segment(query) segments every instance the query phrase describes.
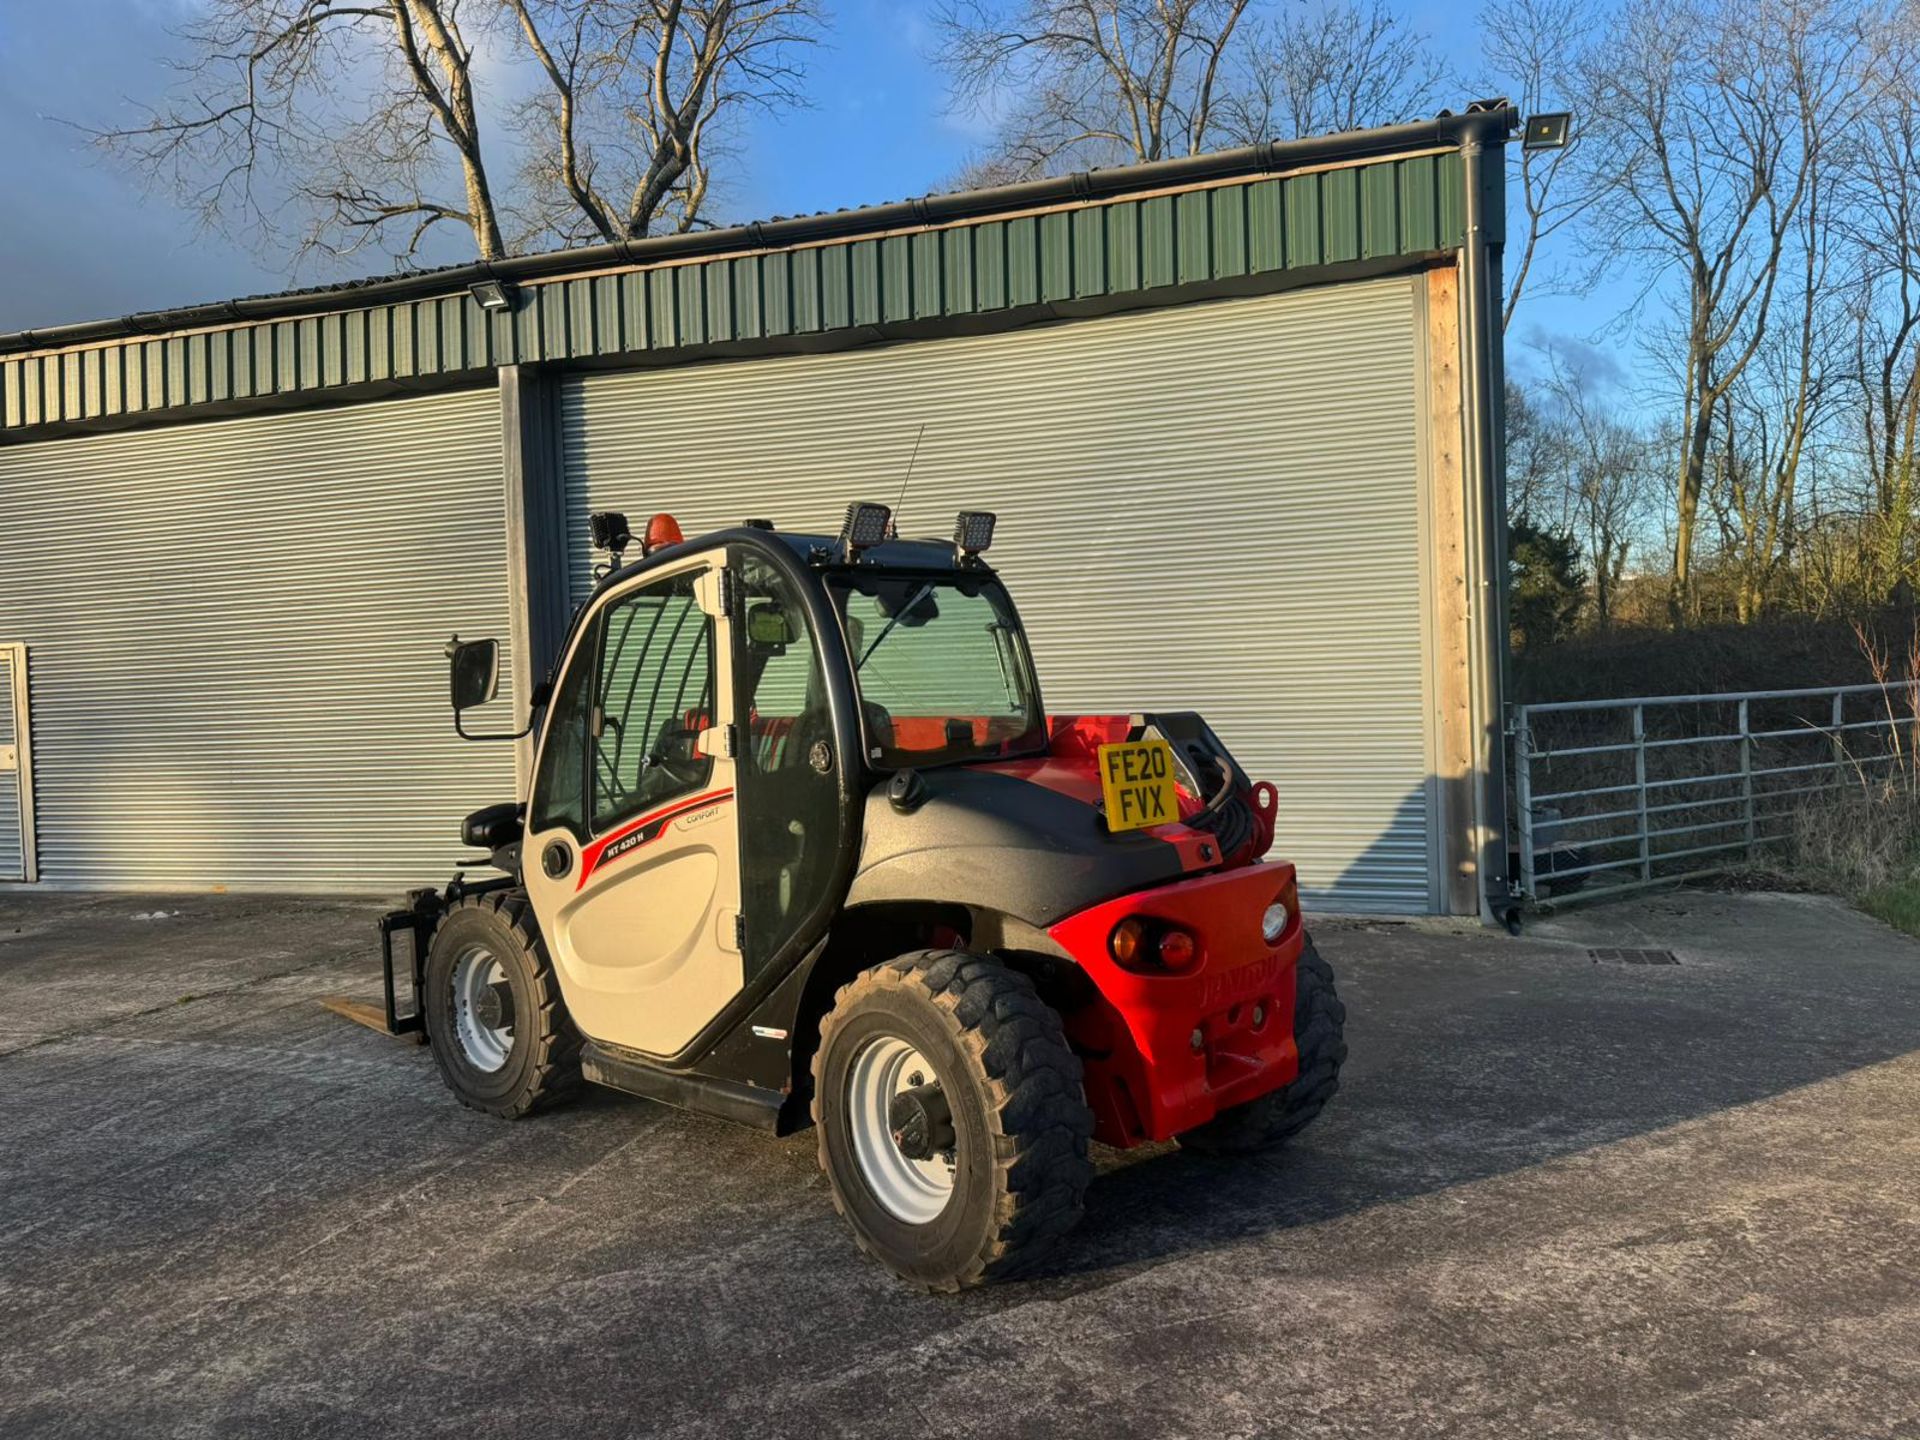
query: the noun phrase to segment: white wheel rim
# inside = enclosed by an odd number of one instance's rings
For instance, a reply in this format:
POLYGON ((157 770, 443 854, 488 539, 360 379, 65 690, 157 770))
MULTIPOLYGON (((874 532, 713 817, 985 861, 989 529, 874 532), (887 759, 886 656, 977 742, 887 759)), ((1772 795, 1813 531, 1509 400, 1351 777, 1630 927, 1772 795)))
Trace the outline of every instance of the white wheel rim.
POLYGON ((869 1040, 853 1060, 847 1084, 847 1111, 853 1152, 862 1176, 873 1195, 889 1213, 908 1224, 925 1225, 938 1218, 951 1200, 955 1182, 955 1151, 916 1161, 903 1153, 893 1136, 889 1112, 894 1097, 923 1083, 938 1081, 933 1068, 910 1042, 890 1035, 869 1040))
POLYGON ((486 946, 475 945, 467 947, 457 958, 453 967, 452 980, 456 1035, 467 1058, 479 1071, 494 1072, 504 1067, 513 1047, 513 1030, 510 1015, 505 1024, 493 1025, 485 1018, 493 1009, 489 992, 497 985, 508 985, 506 970, 486 946))

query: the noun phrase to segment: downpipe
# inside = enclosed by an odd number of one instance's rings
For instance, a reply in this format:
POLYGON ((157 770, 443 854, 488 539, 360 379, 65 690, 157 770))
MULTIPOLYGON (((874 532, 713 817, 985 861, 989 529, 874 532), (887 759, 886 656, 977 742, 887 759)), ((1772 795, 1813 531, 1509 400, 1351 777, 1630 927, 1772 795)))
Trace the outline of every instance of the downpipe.
POLYGON ((1519 905, 1509 876, 1503 699, 1508 690, 1503 448, 1495 420, 1501 414, 1493 307, 1499 303, 1493 269, 1496 243, 1487 232, 1485 163, 1489 145, 1499 156, 1518 121, 1517 111, 1503 101, 1470 112, 1460 133, 1465 230, 1460 269, 1463 351, 1463 415, 1468 441, 1464 449, 1473 630, 1470 686, 1477 767, 1476 822, 1482 920, 1518 932, 1519 905))

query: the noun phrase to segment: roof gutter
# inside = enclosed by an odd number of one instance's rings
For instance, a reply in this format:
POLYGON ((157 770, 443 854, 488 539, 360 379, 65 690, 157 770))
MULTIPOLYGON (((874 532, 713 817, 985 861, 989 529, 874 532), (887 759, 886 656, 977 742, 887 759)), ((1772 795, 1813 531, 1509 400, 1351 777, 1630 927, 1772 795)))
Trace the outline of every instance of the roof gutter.
POLYGON ((486 278, 523 283, 612 266, 780 247, 914 226, 930 226, 1072 201, 1088 201, 1242 175, 1282 173, 1328 162, 1365 159, 1407 150, 1454 146, 1496 128, 1504 140, 1518 114, 1503 102, 1482 102, 1463 114, 1368 130, 1251 145, 1237 149, 841 211, 698 232, 618 241, 590 247, 508 258, 318 290, 218 302, 102 320, 0 334, 0 354, 56 348, 212 326, 314 314, 447 295, 486 278))

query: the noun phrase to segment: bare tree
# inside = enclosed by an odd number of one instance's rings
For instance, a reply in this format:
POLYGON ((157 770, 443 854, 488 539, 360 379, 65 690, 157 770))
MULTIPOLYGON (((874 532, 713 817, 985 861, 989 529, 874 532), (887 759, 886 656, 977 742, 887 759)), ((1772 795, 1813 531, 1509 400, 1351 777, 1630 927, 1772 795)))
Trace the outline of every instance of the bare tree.
POLYGON ((1147 161, 1203 151, 1213 142, 1218 92, 1248 0, 943 0, 934 13, 940 40, 936 58, 950 75, 956 102, 998 119, 999 137, 987 161, 996 178, 1019 179, 1077 165, 1147 161))
POLYGON ((1525 114, 1557 110, 1575 110, 1577 120, 1565 147, 1540 151, 1520 149, 1516 167, 1520 228, 1510 224, 1507 246, 1507 277, 1502 316, 1503 329, 1509 328, 1544 245, 1587 210, 1597 194, 1579 173, 1578 150, 1596 119, 1579 100, 1580 75, 1599 21, 1595 0, 1494 0, 1480 11, 1479 29, 1484 39, 1484 58, 1490 69, 1488 93, 1507 93, 1525 114))
POLYGON ((955 101, 997 120, 998 139, 968 174, 970 180, 1010 181, 1081 164, 1147 161, 1239 144, 1369 127, 1430 113, 1448 73, 1422 34, 1410 30, 1387 0, 1323 0, 1311 5, 1279 5, 1248 0, 944 0, 936 13, 941 39, 937 58, 952 77, 955 101))
POLYGON ((1531 518, 1556 529, 1568 529, 1567 476, 1571 451, 1570 439, 1562 417, 1545 409, 1527 387, 1510 379, 1506 382, 1504 407, 1508 524, 1531 518))
POLYGON ((1446 66, 1429 47, 1429 37, 1410 29, 1392 7, 1378 0, 1363 5, 1354 0, 1328 0, 1324 3, 1255 16, 1247 28, 1244 59, 1234 69, 1234 83, 1218 104, 1223 140, 1232 144, 1339 132, 1401 122, 1432 113, 1449 78, 1446 66))
POLYGON ((103 146, 154 176, 172 180, 208 224, 250 231, 265 244, 284 244, 288 205, 305 220, 301 249, 342 255, 369 246, 411 258, 438 226, 464 228, 481 258, 496 258, 507 251, 506 220, 517 215, 522 239, 641 236, 665 218, 681 229, 696 223, 709 188, 711 137, 729 115, 752 105, 781 106, 799 98, 794 48, 813 37, 817 0, 207 0, 178 33, 187 48, 177 92, 133 126, 92 132, 103 146), (482 89, 489 85, 524 154, 518 195, 489 167, 482 89))
POLYGON ((1719 412, 1764 340, 1772 319, 1783 254, 1809 200, 1831 116, 1843 113, 1858 84, 1856 13, 1839 0, 1632 0, 1619 14, 1589 66, 1587 91, 1597 119, 1632 143, 1615 144, 1590 216, 1594 236, 1616 262, 1634 269, 1649 293, 1672 272, 1679 272, 1677 324, 1682 442, 1676 491, 1671 607, 1676 617, 1692 612, 1692 559, 1699 506, 1719 412))
MULTIPOLYGON (((1721 555, 1732 587, 1735 618, 1744 623, 1759 618, 1771 605, 1797 545, 1803 512, 1801 483, 1814 433, 1831 392, 1819 353, 1813 347, 1819 337, 1812 327, 1794 327, 1765 347, 1720 408, 1705 497, 1718 525, 1721 555)), ((1797 306, 1810 318, 1818 303, 1797 306)))
POLYGON ((503 0, 549 84, 519 106, 515 116, 526 158, 520 173, 525 197, 518 210, 522 242, 636 238, 664 225, 683 232, 701 223, 720 128, 749 110, 774 111, 801 103, 800 46, 814 34, 819 18, 816 0, 657 0, 639 5, 618 0, 564 0, 539 6, 531 0, 503 0))
POLYGON ((1788 254, 1794 273, 1794 289, 1785 293, 1784 320, 1731 391, 1721 419, 1729 463, 1722 492, 1722 532, 1736 569, 1736 615, 1743 622, 1757 617, 1772 599, 1780 574, 1791 558, 1799 518, 1800 484, 1812 437, 1824 418, 1833 390, 1830 368, 1837 307, 1829 273, 1833 239, 1828 213, 1833 191, 1821 153, 1812 157, 1806 196, 1788 254), (1755 440, 1743 455, 1735 433, 1744 427, 1755 440))
POLYGON ((1638 534, 1649 487, 1647 470, 1652 448, 1639 430, 1604 404, 1590 378, 1571 366, 1559 351, 1546 351, 1547 375, 1544 388, 1554 407, 1553 423, 1560 432, 1565 494, 1561 507, 1561 525, 1578 539, 1590 567, 1596 620, 1603 626, 1612 622, 1616 609, 1616 599, 1638 534))
POLYGON ((1856 280, 1846 291, 1851 301, 1854 375, 1859 392, 1858 425, 1868 486, 1861 513, 1862 581, 1868 600, 1879 601, 1899 582, 1916 578, 1915 510, 1920 501, 1917 442, 1920 438, 1920 91, 1914 78, 1920 66, 1920 40, 1910 11, 1877 30, 1869 66, 1870 89, 1857 119, 1855 140, 1841 184, 1841 203, 1836 219, 1856 280))

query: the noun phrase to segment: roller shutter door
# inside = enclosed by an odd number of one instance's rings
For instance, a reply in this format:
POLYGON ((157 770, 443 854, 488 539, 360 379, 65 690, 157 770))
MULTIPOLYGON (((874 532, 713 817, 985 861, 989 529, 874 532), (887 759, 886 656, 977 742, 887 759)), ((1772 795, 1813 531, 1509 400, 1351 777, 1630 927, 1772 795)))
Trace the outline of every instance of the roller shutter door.
POLYGON ((1007 577, 1029 628, 1050 712, 1191 708, 1203 713, 1254 775, 1280 787, 1279 855, 1296 859, 1310 897, 1323 908, 1415 913, 1439 908, 1429 780, 1421 543, 1421 354, 1413 285, 1399 279, 855 352, 575 378, 564 404, 575 596, 590 583, 585 517, 593 509, 672 510, 689 532, 764 515, 785 528, 834 530, 849 499, 897 500, 917 431, 926 427, 902 509, 903 535, 948 535, 957 508, 990 508, 1002 517, 992 559, 1007 577))
POLYGON ((459 854, 458 817, 514 793, 512 746, 464 744, 451 733, 442 649, 449 634, 506 636, 508 618, 498 396, 491 390, 0 448, 0 640, 27 642, 33 658, 34 778, 41 878, 49 882, 124 887, 380 892, 443 880, 459 854))

